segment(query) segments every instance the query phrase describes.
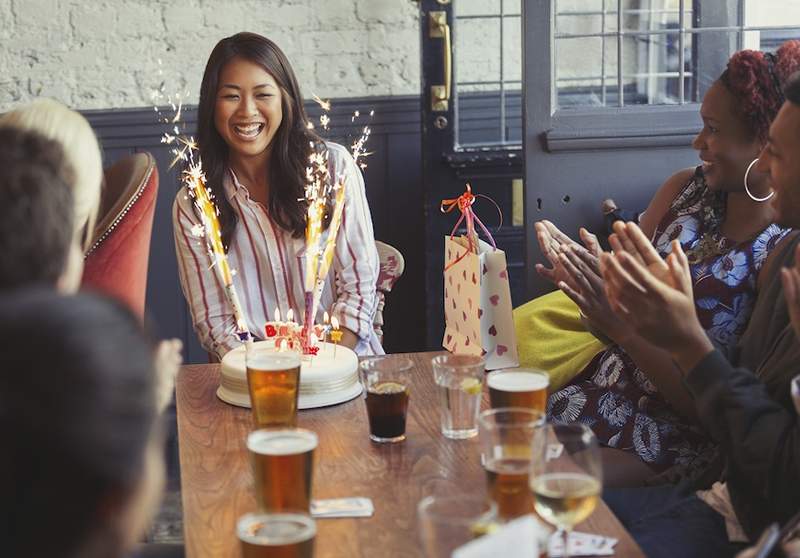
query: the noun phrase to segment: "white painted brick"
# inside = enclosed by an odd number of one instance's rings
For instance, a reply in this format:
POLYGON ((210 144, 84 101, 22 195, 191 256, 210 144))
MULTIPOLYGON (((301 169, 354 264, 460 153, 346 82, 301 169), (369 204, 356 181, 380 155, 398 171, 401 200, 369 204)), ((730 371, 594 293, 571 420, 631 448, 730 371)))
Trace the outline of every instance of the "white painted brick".
POLYGON ((132 2, 115 2, 118 20, 118 28, 121 36, 133 36, 139 38, 146 36, 163 39, 165 32, 164 22, 162 18, 162 12, 163 8, 160 3, 143 1, 138 3, 132 2))
POLYGON ((193 33, 203 29, 205 22, 205 13, 198 7, 189 5, 178 4, 167 6, 164 10, 164 22, 167 33, 171 35, 186 33, 193 33))
POLYGON ((75 38, 78 42, 108 39, 114 37, 117 33, 117 11, 113 8, 108 6, 91 3, 76 5, 70 12, 69 21, 74 33, 75 38))
POLYGON ((419 37, 416 5, 406 0, 92 0, 0 0, 0 112, 20 101, 30 100, 37 94, 46 94, 81 109, 150 106, 152 89, 163 83, 173 92, 189 89, 194 103, 208 54, 219 39, 244 30, 256 32, 273 39, 289 57, 305 96, 337 97, 418 93, 419 85, 419 37), (159 73, 158 58, 163 62, 159 73))

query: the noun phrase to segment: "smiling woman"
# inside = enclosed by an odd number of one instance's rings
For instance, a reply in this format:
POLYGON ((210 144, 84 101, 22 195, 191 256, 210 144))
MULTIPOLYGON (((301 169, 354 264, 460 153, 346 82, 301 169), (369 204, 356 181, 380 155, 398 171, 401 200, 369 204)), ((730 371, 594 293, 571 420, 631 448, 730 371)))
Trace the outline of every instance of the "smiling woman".
MULTIPOLYGON (((331 271, 325 282, 317 318, 320 323, 324 310, 337 318, 345 333, 341 342, 363 355, 383 352, 372 324, 377 305, 376 286, 379 263, 363 178, 350 153, 340 145, 324 142, 309 128, 296 78, 289 62, 277 45, 265 37, 250 33, 241 33, 219 41, 210 55, 202 81, 198 114, 198 139, 204 172, 218 208, 222 239, 232 269, 236 270, 233 283, 241 296, 248 327, 255 339, 264 338, 264 326, 278 309, 283 317, 292 309, 296 316, 304 316, 304 249, 306 168, 310 154, 322 148, 327 149, 330 177, 345 183, 345 203, 331 271)), ((233 311, 208 262, 202 243, 192 233, 200 221, 184 188, 176 196, 173 218, 181 284, 192 314, 195 329, 205 349, 220 356, 239 345, 233 311)))
MULTIPOLYGON (((690 264, 696 314, 710 340, 721 350, 733 349, 748 323, 760 285, 761 270, 769 267, 770 253, 789 230, 775 224, 775 206, 765 202, 771 186, 767 174, 753 164, 764 144, 768 128, 783 101, 781 86, 800 65, 800 41, 789 41, 774 54, 747 50, 733 54, 723 75, 708 89, 701 106, 703 128, 692 143, 703 165, 680 171, 666 181, 641 217, 641 228, 663 258, 672 250, 671 241, 678 240, 690 264)), ((578 246, 549 223, 537 224, 541 247, 555 267, 543 270, 579 307, 592 331, 598 331, 615 342, 595 354, 569 385, 551 395, 547 413, 557 420, 565 415, 590 425, 604 446, 604 460, 613 465, 606 480, 609 485, 636 485, 659 473, 661 481, 673 481, 696 473, 715 455, 716 445, 695 426, 697 411, 672 360, 634 333, 629 323, 612 315, 596 263, 596 255, 578 246)), ((542 321, 550 309, 536 300, 515 311, 515 324, 524 345, 527 325, 542 321)), ((541 355, 547 352, 541 345, 541 325, 530 339, 527 353, 541 355)), ((618 237, 611 236, 613 250, 624 249, 618 237)), ((575 307, 573 322, 578 319, 575 307)))

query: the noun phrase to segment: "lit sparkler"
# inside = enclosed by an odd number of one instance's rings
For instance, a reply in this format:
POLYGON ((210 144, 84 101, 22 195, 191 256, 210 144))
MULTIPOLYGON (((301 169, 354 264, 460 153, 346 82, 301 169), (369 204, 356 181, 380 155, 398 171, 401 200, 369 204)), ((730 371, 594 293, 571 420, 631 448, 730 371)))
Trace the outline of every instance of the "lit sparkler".
MULTIPOLYGON (((312 145, 313 151, 309 158, 306 174, 307 182, 305 198, 308 204, 306 234, 306 255, 304 339, 308 339, 334 255, 335 245, 342 219, 345 202, 345 176, 330 177, 329 172, 327 149, 323 146, 312 145), (328 200, 333 197, 333 205, 324 246, 321 246, 322 226, 328 210, 328 200)), ((366 165, 359 161, 370 154, 363 149, 371 133, 369 126, 363 126, 361 136, 351 145, 351 153, 356 164, 363 169, 366 165)), ((327 114, 331 108, 330 102, 324 101, 314 94, 314 99, 324 111, 320 122, 326 130, 330 119, 327 114)), ((351 122, 360 117, 360 111, 354 111, 351 122)), ((375 111, 370 111, 369 116, 373 116, 375 111)))
MULTIPOLYGON (((192 228, 193 236, 204 236, 212 267, 222 283, 226 297, 232 308, 236 325, 236 333, 240 340, 250 343, 251 337, 233 281, 235 271, 231 269, 224 249, 219 221, 219 213, 212 194, 208 189, 200 158, 195 159, 195 154, 199 148, 193 137, 183 134, 181 128, 182 99, 189 95, 177 95, 175 100, 166 98, 173 111, 172 117, 164 117, 156 105, 154 108, 161 122, 171 124, 171 131, 163 133, 161 142, 172 146, 171 152, 174 157, 170 165, 170 169, 180 161, 184 162, 186 167, 181 174, 181 180, 187 188, 201 222, 192 228)), ((162 82, 161 88, 153 93, 154 102, 162 97, 164 86, 162 82)))

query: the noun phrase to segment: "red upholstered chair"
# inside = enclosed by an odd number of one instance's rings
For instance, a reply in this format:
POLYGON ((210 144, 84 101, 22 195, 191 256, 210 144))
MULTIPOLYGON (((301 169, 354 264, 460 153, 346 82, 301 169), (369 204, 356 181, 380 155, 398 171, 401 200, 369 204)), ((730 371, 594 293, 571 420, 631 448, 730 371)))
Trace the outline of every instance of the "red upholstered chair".
POLYGON ((158 176, 155 160, 150 153, 135 153, 120 160, 104 171, 104 185, 98 219, 89 249, 85 255, 85 265, 81 288, 101 291, 125 303, 141 318, 144 314, 145 298, 151 235, 158 188, 158 176))

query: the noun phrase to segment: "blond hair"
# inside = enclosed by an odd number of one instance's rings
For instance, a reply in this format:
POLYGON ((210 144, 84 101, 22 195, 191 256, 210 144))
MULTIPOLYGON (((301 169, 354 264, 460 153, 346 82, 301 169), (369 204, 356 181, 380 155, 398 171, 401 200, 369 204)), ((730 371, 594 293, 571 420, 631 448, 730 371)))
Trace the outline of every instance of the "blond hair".
POLYGON ((90 241, 99 208, 103 173, 101 155, 97 139, 89 123, 82 115, 51 99, 41 98, 24 105, 0 116, 0 126, 13 126, 20 129, 33 131, 59 143, 63 150, 67 161, 72 168, 74 175, 73 189, 75 234, 78 239, 83 234, 82 240, 84 251, 90 241))

